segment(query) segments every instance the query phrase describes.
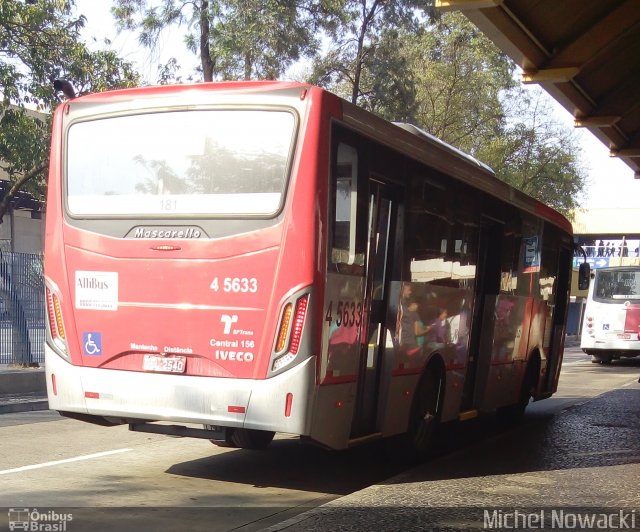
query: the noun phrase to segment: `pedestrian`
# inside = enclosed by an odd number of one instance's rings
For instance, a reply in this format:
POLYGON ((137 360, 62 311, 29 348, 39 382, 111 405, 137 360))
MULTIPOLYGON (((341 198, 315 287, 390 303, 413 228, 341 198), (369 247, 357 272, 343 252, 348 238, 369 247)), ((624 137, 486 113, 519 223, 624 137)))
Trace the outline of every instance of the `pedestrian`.
POLYGON ((628 255, 628 248, 625 236, 623 236, 619 251, 620 257, 627 257, 628 255))
POLYGON ((403 291, 402 313, 400 320, 398 339, 400 347, 400 360, 405 363, 410 359, 418 354, 425 342, 425 337, 432 327, 424 325, 419 313, 419 308, 417 300, 403 291))

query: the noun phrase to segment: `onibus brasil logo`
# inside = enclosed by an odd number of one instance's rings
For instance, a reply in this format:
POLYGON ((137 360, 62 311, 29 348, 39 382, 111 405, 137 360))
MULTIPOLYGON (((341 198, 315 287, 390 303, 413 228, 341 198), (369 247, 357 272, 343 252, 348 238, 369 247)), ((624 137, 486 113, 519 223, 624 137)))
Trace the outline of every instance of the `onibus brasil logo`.
POLYGON ((54 510, 39 511, 38 509, 20 508, 9 508, 8 512, 9 526, 10 531, 20 530, 38 532, 64 532, 68 530, 67 524, 73 519, 72 514, 68 513, 61 513, 54 510))

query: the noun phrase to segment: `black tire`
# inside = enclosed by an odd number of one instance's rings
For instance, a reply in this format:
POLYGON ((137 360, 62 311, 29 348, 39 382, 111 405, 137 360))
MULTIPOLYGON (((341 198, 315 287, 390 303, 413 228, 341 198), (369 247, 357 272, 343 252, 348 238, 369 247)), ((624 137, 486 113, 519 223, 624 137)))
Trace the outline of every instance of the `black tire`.
MULTIPOLYGON (((215 445, 219 447, 230 448, 235 448, 239 447, 232 441, 232 436, 235 429, 229 429, 226 439, 222 440, 216 439, 210 439, 209 441, 215 445)), ((214 426, 210 425, 204 425, 205 430, 212 430, 214 426)))
POLYGON ((254 450, 262 450, 267 448, 275 436, 275 432, 250 429, 235 429, 231 436, 231 440, 236 447, 254 450))
POLYGON ((592 355, 591 362, 594 363, 599 363, 605 365, 610 365, 612 362, 612 356, 609 354, 604 354, 592 355))
POLYGON ((410 419, 409 435, 413 450, 420 455, 426 455, 431 448, 441 417, 441 401, 444 382, 441 371, 433 367, 427 369, 417 390, 410 419))

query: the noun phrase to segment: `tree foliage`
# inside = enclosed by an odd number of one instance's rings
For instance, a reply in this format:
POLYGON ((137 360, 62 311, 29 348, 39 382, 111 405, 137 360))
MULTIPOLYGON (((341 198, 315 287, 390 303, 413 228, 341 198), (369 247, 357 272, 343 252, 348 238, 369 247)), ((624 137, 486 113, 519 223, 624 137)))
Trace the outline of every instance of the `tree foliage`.
POLYGON ((428 5, 422 5, 424 16, 414 18, 419 4, 412 2, 379 2, 368 0, 352 0, 345 4, 360 7, 347 12, 349 16, 325 55, 316 61, 309 79, 390 120, 412 122, 439 138, 477 157, 495 170, 497 177, 568 215, 579 204, 580 194, 585 185, 585 173, 578 160, 580 151, 573 131, 554 122, 550 108, 542 106, 543 98, 524 91, 515 81, 515 65, 463 16, 457 13, 429 16, 428 5), (394 15, 382 11, 395 5, 394 15))
MULTIPOLYGON (((153 51, 161 41, 161 36, 170 26, 183 28, 185 45, 199 57, 203 79, 275 79, 283 76, 287 68, 302 58, 312 63, 308 79, 387 119, 411 122, 491 165, 499 177, 566 213, 576 205, 585 182, 584 171, 578 163, 577 141, 570 131, 554 124, 538 98, 520 90, 514 81, 515 65, 459 13, 434 13, 432 0, 113 0, 113 13, 120 29, 137 32, 140 44, 153 51)), ((110 51, 91 52, 78 40, 85 18, 73 14, 73 0, 5 0, 0 3, 0 89, 3 99, 0 109, 0 154, 11 179, 16 183, 26 176, 31 191, 40 191, 46 166, 48 125, 25 112, 28 105, 46 112, 58 102, 51 89, 51 79, 69 77, 80 91, 94 91, 139 81, 130 66, 110 51)), ((180 66, 173 57, 159 68, 159 83, 181 81, 180 66)))
POLYGON ((467 152, 474 152, 484 140, 496 134, 502 126, 505 114, 500 95, 516 86, 513 78, 515 66, 469 22, 462 15, 452 13, 429 24, 421 34, 403 34, 399 41, 405 44, 400 49, 415 78, 417 109, 415 118, 421 126, 437 137, 467 152))
MULTIPOLYGON (((333 0, 199 0, 195 1, 179 0, 163 0, 159 3, 147 0, 116 0, 116 4, 112 11, 120 29, 137 31, 140 44, 152 50, 156 49, 162 32, 174 25, 186 26, 185 43, 188 49, 200 57, 203 81, 250 79, 277 79, 294 62, 304 57, 314 55, 318 47, 317 28, 326 25, 322 14, 329 13, 333 0)), ((167 71, 164 67, 165 80, 167 71)))
MULTIPOLYGON (((218 13, 216 0, 164 0, 160 3, 146 0, 115 0, 112 13, 120 30, 138 32, 138 40, 141 45, 153 51, 157 49, 160 38, 164 30, 173 25, 186 26, 185 42, 191 50, 199 52, 203 78, 206 81, 212 81, 215 67, 215 62, 211 55, 209 44, 211 29, 211 21, 215 19, 218 13)), ((160 81, 166 81, 167 67, 171 67, 175 73, 177 63, 173 57, 161 72, 160 81)))
POLYGON ((414 77, 416 92, 416 120, 419 125, 437 137, 475 156, 493 168, 498 178, 568 215, 578 207, 586 180, 584 168, 579 164, 580 148, 574 132, 553 119, 553 111, 541 91, 527 91, 515 81, 515 65, 463 16, 457 13, 449 13, 434 21, 420 34, 402 34, 398 47, 414 77))
POLYGON ((11 199, 22 187, 41 199, 44 194, 49 147, 50 113, 59 100, 53 88, 53 79, 71 79, 78 91, 97 91, 136 84, 139 80, 132 66, 110 50, 92 51, 82 42, 80 34, 86 18, 74 14, 75 3, 71 0, 35 0, 27 2, 20 0, 2 0, 0 7, 0 165, 14 186, 0 201, 0 222, 8 208, 11 199))
POLYGON ((419 13, 423 17, 431 12, 431 3, 427 0, 343 0, 334 6, 333 21, 330 31, 331 44, 327 52, 315 61, 310 78, 311 82, 327 87, 354 103, 372 110, 377 107, 375 100, 380 96, 377 90, 383 87, 395 89, 396 96, 407 96, 402 83, 387 83, 392 79, 400 80, 402 76, 402 61, 398 54, 393 54, 393 46, 389 47, 398 31, 414 32, 420 30, 419 13))
POLYGON ((513 89, 509 97, 505 97, 504 107, 507 114, 505 122, 498 135, 486 138, 476 151, 476 155, 491 166, 498 177, 515 187, 549 205, 568 216, 572 215, 580 206, 581 197, 586 184, 586 172, 580 161, 581 152, 575 132, 554 120, 552 109, 540 88, 529 92, 519 87, 513 89))

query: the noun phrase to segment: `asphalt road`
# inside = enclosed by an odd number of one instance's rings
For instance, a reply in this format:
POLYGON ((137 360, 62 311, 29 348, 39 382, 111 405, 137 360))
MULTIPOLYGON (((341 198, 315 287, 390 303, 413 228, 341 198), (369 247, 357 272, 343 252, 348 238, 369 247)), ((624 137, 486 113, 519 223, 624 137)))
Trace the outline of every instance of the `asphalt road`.
MULTIPOLYGON (((65 530, 261 530, 300 518, 298 514, 355 492, 366 494, 377 487, 359 492, 371 484, 390 485, 387 479, 411 473, 406 462, 382 445, 371 445, 342 452, 329 452, 280 436, 266 453, 215 447, 207 441, 130 432, 124 427, 102 428, 62 418, 52 411, 0 415, 0 507, 58 511, 53 517, 69 511, 74 517, 65 530)), ((518 455, 493 455, 493 463, 482 454, 494 448, 518 449, 529 444, 543 424, 545 439, 556 437, 562 442, 580 441, 580 420, 575 420, 571 429, 553 424, 568 408, 589 416, 589 400, 607 392, 621 393, 619 398, 612 396, 609 402, 624 401, 625 390, 639 390, 640 360, 627 360, 607 366, 595 365, 575 347, 566 350, 559 390, 553 398, 530 405, 524 426, 506 431, 490 416, 446 430, 435 457, 422 467, 438 474, 428 480, 455 484, 456 498, 477 497, 477 485, 459 480, 481 475, 472 465, 482 463, 494 472, 517 472, 518 455), (477 455, 485 458, 469 462, 458 458, 477 455)), ((530 448, 537 464, 554 464, 554 468, 570 470, 574 462, 601 455, 601 448, 590 447, 577 455, 569 449, 551 459, 544 441, 530 448)), ((483 497, 503 501, 504 489, 484 487, 483 497)), ((636 457, 623 446, 615 458, 636 457)), ((298 529, 313 530, 313 520, 298 529)), ((0 512, 0 530, 6 515, 0 512)), ((428 497, 442 493, 435 488, 428 497)), ((511 488, 512 495, 518 496, 518 488, 511 488)))

